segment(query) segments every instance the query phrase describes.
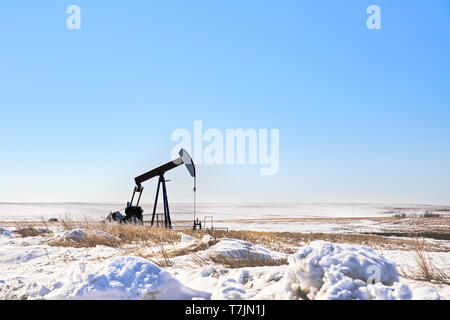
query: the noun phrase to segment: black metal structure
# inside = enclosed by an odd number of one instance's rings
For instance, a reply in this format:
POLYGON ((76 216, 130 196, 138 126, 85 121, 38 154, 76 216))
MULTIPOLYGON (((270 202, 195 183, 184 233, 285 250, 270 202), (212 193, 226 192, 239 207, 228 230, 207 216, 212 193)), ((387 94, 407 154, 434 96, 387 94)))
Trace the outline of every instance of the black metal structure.
POLYGON ((173 169, 183 164, 185 164, 190 174, 194 179, 194 222, 195 220, 195 203, 196 181, 195 165, 186 150, 181 149, 179 153, 180 157, 161 166, 151 170, 135 178, 136 185, 133 192, 132 198, 125 211, 126 215, 125 219, 136 223, 143 223, 143 210, 139 205, 143 190, 142 183, 155 177, 159 176, 151 223, 152 227, 154 225, 160 189, 162 185, 164 216, 164 226, 167 228, 171 228, 171 222, 167 191, 166 182, 169 181, 165 179, 164 174, 168 171, 173 169), (137 192, 139 195, 136 205, 132 205, 137 192))

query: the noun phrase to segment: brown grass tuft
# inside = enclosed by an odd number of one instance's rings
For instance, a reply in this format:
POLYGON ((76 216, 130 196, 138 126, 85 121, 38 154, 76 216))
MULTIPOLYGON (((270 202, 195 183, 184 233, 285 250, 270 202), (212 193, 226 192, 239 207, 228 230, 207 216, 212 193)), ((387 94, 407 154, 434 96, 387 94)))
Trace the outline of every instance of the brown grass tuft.
POLYGON ((97 230, 105 232, 120 239, 123 244, 136 244, 140 243, 153 244, 161 244, 159 243, 169 244, 180 241, 181 237, 178 232, 163 228, 154 227, 129 224, 121 224, 114 222, 105 222, 107 221, 96 222, 90 221, 86 219, 81 221, 77 221, 66 218, 61 221, 61 224, 65 230, 72 230, 76 228, 84 229, 90 231, 97 230))
POLYGON ((17 222, 15 223, 16 231, 21 237, 47 236, 52 234, 54 232, 50 231, 45 224, 44 227, 38 227, 32 224, 25 222, 17 222))
POLYGON ((207 265, 214 264, 220 265, 226 268, 242 268, 247 267, 270 266, 275 266, 284 265, 288 264, 287 259, 285 258, 276 259, 268 257, 252 252, 250 245, 247 248, 247 253, 244 257, 240 256, 226 255, 222 253, 218 252, 214 252, 209 254, 204 258, 197 254, 192 254, 191 257, 194 262, 198 265, 203 266, 207 265))
POLYGON ((227 268, 242 268, 247 267, 270 266, 274 266, 287 265, 288 263, 286 258, 278 259, 269 258, 258 255, 251 255, 244 258, 229 256, 222 254, 214 254, 209 257, 210 261, 215 264, 221 265, 227 268))
POLYGON ((69 238, 63 238, 51 240, 48 244, 51 246, 60 247, 88 248, 95 247, 99 245, 113 247, 120 247, 121 243, 120 239, 114 237, 110 237, 94 233, 88 232, 87 236, 79 241, 74 240, 69 238))
POLYGON ((441 284, 450 284, 450 275, 446 274, 445 272, 434 265, 431 258, 430 259, 429 253, 424 250, 424 240, 420 241, 417 241, 417 246, 414 251, 415 267, 413 268, 399 268, 399 273, 402 277, 414 280, 424 281, 429 282, 441 284))
POLYGON ((153 247, 142 247, 129 250, 124 253, 127 255, 131 255, 141 257, 150 261, 162 268, 169 267, 173 266, 173 262, 169 259, 171 258, 167 253, 167 252, 162 244, 159 244, 159 250, 155 252, 153 247))
MULTIPOLYGON (((296 248, 316 240, 321 240, 336 243, 341 243, 352 244, 370 247, 376 249, 393 249, 397 250, 410 251, 416 248, 417 242, 415 238, 398 238, 369 234, 317 233, 304 233, 282 232, 265 232, 230 230, 231 231, 219 230, 183 230, 184 233, 194 237, 201 238, 203 235, 208 234, 216 239, 225 237, 238 239, 256 244, 262 245, 273 250, 290 254, 296 251, 296 248)), ((426 242, 426 251, 433 251, 440 252, 447 251, 449 249, 439 243, 426 242)))

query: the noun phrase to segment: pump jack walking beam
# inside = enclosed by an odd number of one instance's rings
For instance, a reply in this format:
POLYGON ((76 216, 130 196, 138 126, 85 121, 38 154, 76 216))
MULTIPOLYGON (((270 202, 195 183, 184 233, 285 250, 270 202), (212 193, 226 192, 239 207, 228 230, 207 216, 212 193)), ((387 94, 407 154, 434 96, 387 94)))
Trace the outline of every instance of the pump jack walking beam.
POLYGON ((137 187, 140 188, 142 183, 155 177, 164 175, 164 173, 181 165, 184 163, 181 157, 180 157, 163 165, 159 167, 149 171, 135 178, 135 182, 137 187))

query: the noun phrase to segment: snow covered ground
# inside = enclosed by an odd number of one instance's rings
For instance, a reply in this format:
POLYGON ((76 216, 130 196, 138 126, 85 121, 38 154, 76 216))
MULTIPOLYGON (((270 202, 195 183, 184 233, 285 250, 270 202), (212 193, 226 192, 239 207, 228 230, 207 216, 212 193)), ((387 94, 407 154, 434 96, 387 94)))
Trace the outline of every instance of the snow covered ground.
MULTIPOLYGON (((213 216, 216 221, 222 220, 251 219, 301 218, 314 217, 372 217, 389 216, 396 213, 421 214, 428 212, 434 212, 450 215, 450 206, 424 205, 400 204, 392 204, 388 205, 382 204, 324 203, 261 204, 204 204, 197 204, 197 212, 200 217, 213 216)), ((110 211, 115 211, 123 208, 126 204, 110 203, 0 203, 0 221, 17 220, 39 220, 52 217, 61 218, 68 216, 75 218, 96 220, 105 218, 110 211)), ((192 220, 193 203, 183 204, 171 203, 170 207, 173 220, 192 220)), ((144 214, 150 215, 153 209, 153 204, 143 204, 144 214)))
MULTIPOLYGON (((357 204, 347 203, 334 204, 320 203, 299 203, 295 204, 197 204, 197 217, 209 227, 213 218, 214 226, 240 230, 282 231, 289 232, 341 232, 344 224, 337 224, 330 220, 326 224, 312 221, 305 221, 305 219, 324 218, 362 218, 347 225, 346 229, 352 231, 357 229, 361 232, 365 229, 372 231, 378 229, 378 224, 370 219, 382 217, 390 217, 396 214, 417 215, 432 213, 450 217, 450 206, 410 205, 357 204)), ((125 204, 79 203, 0 203, 0 221, 40 221, 52 218, 62 219, 66 218, 97 221, 102 220, 112 211, 122 210, 125 204)), ((193 204, 170 204, 171 216, 174 224, 184 225, 191 224, 193 216, 193 204)), ((150 221, 153 209, 153 204, 143 204, 145 220, 150 221)), ((163 212, 160 207, 158 212, 163 212)))
MULTIPOLYGON (((17 222, 32 221, 42 222, 52 218, 65 218, 95 221, 103 220, 109 212, 120 209, 120 205, 71 203, 26 204, 0 203, 0 299, 450 299, 450 285, 403 279, 398 272, 402 268, 415 266, 413 251, 382 249, 376 250, 355 245, 318 242, 293 244, 286 248, 267 248, 241 240, 225 238, 212 242, 210 238, 195 238, 182 234, 180 242, 165 245, 165 250, 177 250, 182 253, 171 258, 170 265, 159 267, 149 260, 133 254, 130 245, 110 246, 99 245, 88 248, 78 248, 70 246, 51 246, 48 241, 69 239, 82 242, 88 232, 82 229, 64 230, 60 224, 51 224, 52 234, 22 237, 16 233, 17 222), (264 266, 229 267, 207 260, 214 254, 243 260, 255 257, 286 262, 264 266)), ((429 253, 434 265, 450 275, 450 240, 447 241, 450 207, 415 205, 338 204, 200 204, 197 208, 197 218, 213 216, 215 226, 223 226, 235 230, 249 230, 287 232, 356 234, 405 231, 404 229, 431 233, 428 242, 440 246, 441 250, 429 253), (426 213, 438 214, 445 218, 416 220, 387 218, 397 214, 422 215, 426 213)), ((192 216, 192 204, 173 204, 171 208, 173 223, 189 224, 192 216)), ((93 233, 116 243, 121 240, 100 230, 93 233)), ((151 206, 143 206, 147 214, 151 212, 151 206)), ((157 246, 146 251, 160 250, 157 246)))
MULTIPOLYGON (((228 268, 217 264, 197 265, 189 251, 171 259, 171 266, 159 267, 149 260, 130 254, 127 247, 116 247, 98 246, 90 248, 58 247, 49 245, 49 240, 69 237, 75 241, 82 240, 86 232, 81 229, 65 231, 55 225, 52 235, 20 237, 13 226, 0 227, 0 298, 5 299, 450 299, 450 286, 403 279, 398 274, 397 267, 413 263, 413 257, 404 251, 388 250, 379 250, 353 245, 341 245, 320 241, 294 246, 295 254, 289 254, 237 239, 223 238, 211 246, 206 246, 195 253, 197 257, 206 260, 209 255, 218 253, 236 259, 248 259, 254 257, 265 259, 287 259, 286 264, 254 267, 228 268)), ((180 242, 169 245, 165 249, 187 249, 196 245, 210 243, 211 237, 195 238, 183 234, 180 242)), ((450 252, 437 252, 433 257, 436 266, 449 273, 450 252)))

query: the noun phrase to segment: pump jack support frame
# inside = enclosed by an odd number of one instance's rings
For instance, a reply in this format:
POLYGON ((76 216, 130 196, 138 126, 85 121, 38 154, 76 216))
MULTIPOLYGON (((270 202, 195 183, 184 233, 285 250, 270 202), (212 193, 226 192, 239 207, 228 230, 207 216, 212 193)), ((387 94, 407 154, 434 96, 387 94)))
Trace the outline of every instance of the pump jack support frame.
POLYGON ((156 194, 153 211, 152 217, 151 226, 153 226, 156 214, 157 205, 158 201, 160 188, 162 183, 163 195, 164 218, 165 225, 165 228, 172 228, 171 223, 170 213, 168 200, 166 184, 166 179, 165 181, 164 175, 160 175, 159 177, 157 189, 156 194))

